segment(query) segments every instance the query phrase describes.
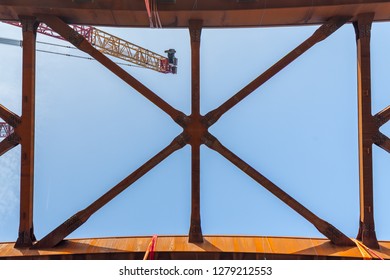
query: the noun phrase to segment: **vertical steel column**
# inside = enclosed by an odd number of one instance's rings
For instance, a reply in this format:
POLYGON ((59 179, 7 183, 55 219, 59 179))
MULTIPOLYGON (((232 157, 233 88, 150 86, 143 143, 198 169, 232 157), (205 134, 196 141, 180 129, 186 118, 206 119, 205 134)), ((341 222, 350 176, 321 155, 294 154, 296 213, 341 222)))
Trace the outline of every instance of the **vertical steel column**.
POLYGON ((20 204, 20 216, 19 235, 14 247, 30 247, 35 240, 33 225, 33 203, 34 181, 34 136, 35 114, 35 77, 36 43, 36 31, 39 24, 34 17, 26 17, 20 16, 23 30, 23 49, 22 94, 22 110, 21 123, 17 130, 21 138, 22 151, 21 152, 21 169, 20 204))
POLYGON ((191 144, 191 191, 191 222, 189 234, 189 242, 203 242, 203 238, 201 229, 200 206, 200 151, 201 139, 203 130, 201 125, 200 104, 200 42, 202 25, 202 21, 198 20, 191 20, 189 23, 189 29, 191 40, 191 68, 192 82, 191 115, 191 121, 192 123, 190 145, 191 144))
POLYGON ((373 165, 372 146, 378 130, 374 119, 371 113, 371 81, 370 58, 370 46, 371 28, 374 14, 362 14, 358 16, 357 20, 354 24, 355 29, 357 46, 358 76, 358 120, 359 154, 360 196, 360 219, 359 232, 357 238, 362 241, 365 245, 371 248, 380 248, 375 234, 373 206, 373 165))

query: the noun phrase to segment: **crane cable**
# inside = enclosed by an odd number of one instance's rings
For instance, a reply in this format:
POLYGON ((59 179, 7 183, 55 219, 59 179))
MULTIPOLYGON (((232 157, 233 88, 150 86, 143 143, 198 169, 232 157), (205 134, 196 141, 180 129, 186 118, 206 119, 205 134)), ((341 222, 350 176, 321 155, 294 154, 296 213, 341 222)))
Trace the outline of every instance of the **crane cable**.
POLYGON ((75 50, 78 48, 71 46, 70 46, 59 44, 51 43, 40 41, 36 41, 37 43, 47 45, 59 47, 71 49, 75 49, 75 50))
POLYGON ((154 260, 154 254, 157 241, 157 235, 153 235, 153 236, 148 246, 144 256, 143 260, 148 260, 146 259, 153 260, 154 260))
POLYGON ((156 0, 152 0, 154 5, 153 7, 153 11, 155 18, 155 20, 157 24, 157 28, 162 28, 162 26, 160 18, 158 13, 157 4, 156 0))
MULTIPOLYGON (((93 60, 96 60, 90 57, 71 54, 64 53, 53 51, 38 49, 35 50, 38 52, 52 54, 70 57, 89 60, 95 61, 93 60)), ((18 46, 22 47, 23 44, 21 40, 9 39, 4 38, 0 38, 1 43, 9 44, 10 45, 18 46)), ((36 41, 37 43, 47 45, 64 48, 77 50, 77 48, 70 46, 58 44, 39 41, 36 41)), ((132 64, 118 62, 114 62, 118 65, 128 66, 131 67, 144 68, 144 67, 132 64)))
POLYGON ((374 258, 382 260, 384 260, 384 259, 372 250, 363 244, 363 243, 356 239, 351 239, 354 241, 358 248, 364 260, 370 260, 374 258))
POLYGON ((146 11, 147 11, 149 21, 150 25, 150 28, 162 28, 162 26, 160 18, 158 12, 157 4, 156 0, 145 0, 146 11))
MULTIPOLYGON (((96 61, 97 60, 91 57, 75 55, 63 53, 51 51, 38 49, 35 51, 45 53, 58 55, 70 57, 82 59, 94 61, 96 61)), ((136 65, 124 63, 119 62, 115 62, 116 64, 125 66, 141 68, 145 68, 144 67, 136 65)))
POLYGON ((150 25, 150 29, 151 28, 155 27, 153 26, 153 22, 151 14, 150 5, 149 0, 145 0, 145 4, 147 12, 150 25))

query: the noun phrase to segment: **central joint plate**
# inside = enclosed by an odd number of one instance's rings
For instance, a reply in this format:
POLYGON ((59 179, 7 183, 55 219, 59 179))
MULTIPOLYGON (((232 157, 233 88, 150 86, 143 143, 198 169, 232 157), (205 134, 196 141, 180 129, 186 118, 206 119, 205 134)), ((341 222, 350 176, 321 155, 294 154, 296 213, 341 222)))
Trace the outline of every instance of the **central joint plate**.
POLYGON ((184 128, 184 132, 189 138, 189 144, 193 145, 197 145, 204 144, 202 138, 203 140, 204 136, 208 133, 208 126, 204 123, 203 118, 202 116, 191 116, 193 115, 189 116, 185 126, 184 128))

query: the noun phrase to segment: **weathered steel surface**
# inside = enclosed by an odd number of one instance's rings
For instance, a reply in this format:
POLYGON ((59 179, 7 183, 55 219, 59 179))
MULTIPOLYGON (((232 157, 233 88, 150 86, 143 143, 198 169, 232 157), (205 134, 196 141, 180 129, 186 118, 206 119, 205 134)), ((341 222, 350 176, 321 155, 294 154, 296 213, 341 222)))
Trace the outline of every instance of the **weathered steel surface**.
MULTIPOLYGON (((190 244, 186 236, 158 236, 155 250, 155 259, 363 259, 362 254, 356 246, 346 247, 335 246, 326 239, 316 238, 271 237, 249 236, 204 236, 204 243, 190 244)), ((32 249, 13 249, 14 243, 0 243, 0 259, 142 259, 151 239, 148 235, 141 237, 123 237, 80 239, 74 239, 68 240, 51 249, 38 250, 32 249)), ((380 248, 372 250, 383 259, 390 259, 390 242, 379 242, 380 248)))
POLYGON ((374 14, 363 14, 358 17, 358 21, 354 24, 356 33, 357 48, 358 76, 358 113, 359 155, 360 194, 360 222, 359 231, 357 239, 362 240, 362 243, 372 248, 378 248, 378 244, 375 232, 374 219, 373 192, 373 162, 372 147, 374 139, 378 132, 378 127, 371 113, 371 73, 370 50, 371 26, 374 14))
POLYGON ((181 134, 172 141, 169 145, 124 179, 87 207, 71 217, 35 244, 34 244, 33 248, 48 248, 56 246, 59 243, 67 236, 78 228, 87 221, 89 217, 109 202, 126 189, 170 155, 174 152, 180 149, 186 145, 187 140, 183 134, 181 134))
POLYGON ((386 123, 390 120, 390 106, 387 107, 381 111, 377 113, 374 117, 375 117, 379 126, 380 126, 386 123))
POLYGON ((201 227, 200 204, 200 149, 202 133, 202 129, 198 129, 201 124, 200 107, 200 47, 202 22, 198 20, 191 20, 189 24, 189 29, 191 41, 191 113, 190 118, 193 125, 186 129, 190 137, 191 153, 191 217, 189 235, 189 242, 202 242, 203 240, 201 227))
POLYGON ((12 134, 0 141, 0 156, 1 156, 13 148, 17 146, 20 142, 20 137, 14 132, 12 134))
POLYGON ((22 89, 22 110, 21 123, 16 129, 16 133, 20 136, 21 150, 20 205, 20 221, 18 238, 15 245, 17 247, 29 247, 36 240, 34 235, 33 224, 34 165, 35 111, 35 95, 36 41, 36 30, 39 24, 34 17, 20 17, 22 25, 23 32, 23 56, 22 89))
POLYGON ((9 110, 5 107, 0 104, 0 118, 10 125, 15 128, 21 123, 21 118, 16 114, 9 110))
POLYGON ((374 142, 375 144, 383 149, 389 153, 390 153, 390 138, 378 131, 377 136, 374 140, 374 142))
MULTIPOLYGON (((347 15, 353 17, 352 22, 358 14, 371 12, 376 14, 374 20, 378 21, 382 20, 389 21, 390 5, 389 1, 383 0, 321 0, 317 1, 299 0, 261 0, 244 2, 220 0, 206 1, 180 0, 173 4, 158 4, 159 16, 164 27, 188 27, 189 20, 194 18, 203 20, 203 27, 271 26, 290 25, 321 24, 327 21, 330 17, 347 15)), ((56 0, 1 0, 0 5, 0 20, 17 20, 19 14, 29 15, 42 14, 49 14, 59 16, 69 23, 94 25, 149 27, 149 20, 143 0, 124 1, 120 0, 70 1, 56 0)))

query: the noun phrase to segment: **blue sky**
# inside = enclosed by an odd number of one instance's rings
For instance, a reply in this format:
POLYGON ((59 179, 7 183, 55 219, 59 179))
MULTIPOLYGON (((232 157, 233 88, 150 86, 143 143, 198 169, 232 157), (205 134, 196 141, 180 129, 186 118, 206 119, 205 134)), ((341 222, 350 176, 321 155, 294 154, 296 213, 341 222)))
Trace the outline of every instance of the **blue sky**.
MULTIPOLYGON (((356 50, 353 27, 348 23, 325 41, 315 46, 223 116, 210 130, 222 143, 316 214, 334 225, 350 237, 355 237, 358 230, 359 202, 357 135, 356 50)), ((84 208, 166 146, 182 130, 167 115, 96 62, 46 54, 37 53, 35 194, 34 221, 36 237, 41 238, 76 212, 84 208)), ((218 154, 206 147, 201 148, 201 194, 202 228, 204 234, 263 235, 321 237, 320 233, 309 223, 218 154)), ((190 218, 190 147, 186 147, 172 155, 94 215, 69 237, 80 237, 188 234, 190 218)), ((203 115, 218 106, 312 34, 316 27, 304 27, 232 29, 206 29, 202 30, 201 57, 201 110, 203 115)), ((179 60, 178 75, 165 75, 148 70, 130 67, 128 71, 174 107, 189 115, 190 109, 190 47, 188 30, 168 30, 100 28, 158 53, 173 47, 179 60)), ((19 169, 20 146, 0 157, 0 241, 16 241, 18 229, 19 169)), ((389 23, 373 25, 372 40, 372 80, 373 114, 390 104, 390 83, 386 69, 390 63, 390 44, 389 23)), ((20 115, 21 109, 21 48, 0 45, 0 103, 20 115)), ((377 237, 382 240, 390 240, 390 226, 387 219, 390 176, 386 169, 390 163, 390 155, 375 146, 374 151, 375 216, 377 237)), ((15 27, 0 24, 0 37, 21 39, 21 30, 15 27)), ((64 42, 39 35, 38 41, 64 42)), ((389 136, 389 124, 380 129, 389 136)), ((39 49, 59 50, 38 44, 39 49)))

